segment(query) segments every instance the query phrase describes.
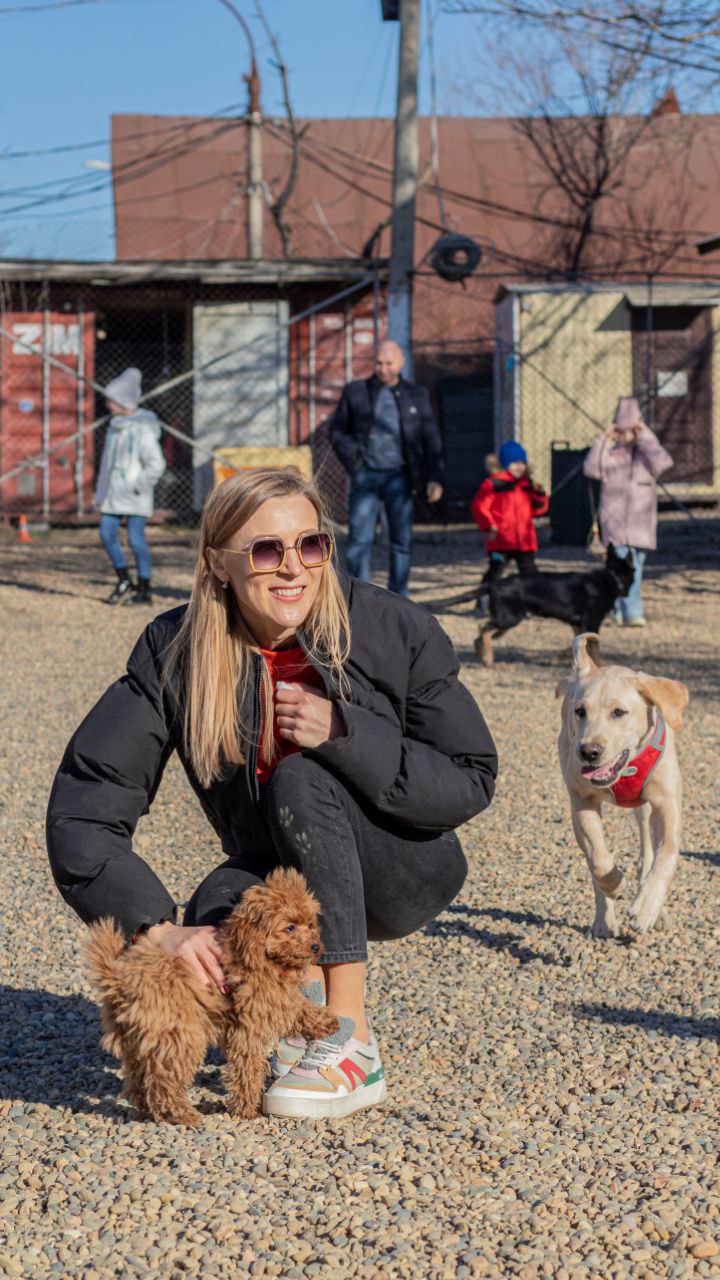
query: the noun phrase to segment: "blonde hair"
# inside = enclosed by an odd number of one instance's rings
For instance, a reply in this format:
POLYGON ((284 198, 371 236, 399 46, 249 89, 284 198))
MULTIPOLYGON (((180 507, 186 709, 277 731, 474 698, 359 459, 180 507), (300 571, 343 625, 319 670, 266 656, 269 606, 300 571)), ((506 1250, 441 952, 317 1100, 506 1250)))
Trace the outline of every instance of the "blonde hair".
MULTIPOLYGON (((190 602, 179 630, 168 650, 162 679, 166 685, 172 672, 180 672, 185 694, 183 733, 185 745, 193 770, 204 788, 222 776, 224 764, 243 764, 248 747, 256 740, 239 713, 253 684, 254 659, 260 650, 246 623, 232 589, 224 590, 212 569, 207 554, 209 548, 222 548, 267 500, 299 495, 308 499, 317 512, 319 528, 327 528, 327 518, 317 486, 295 467, 259 469, 234 475, 217 486, 206 499, 201 520, 198 556, 190 602)), ((348 609, 333 562, 333 557, 323 565, 318 592, 303 625, 311 658, 328 670, 339 696, 347 696, 348 681, 343 671, 351 640, 348 609)), ((269 763, 274 755, 272 684, 264 662, 262 670, 265 715, 260 756, 269 763)))

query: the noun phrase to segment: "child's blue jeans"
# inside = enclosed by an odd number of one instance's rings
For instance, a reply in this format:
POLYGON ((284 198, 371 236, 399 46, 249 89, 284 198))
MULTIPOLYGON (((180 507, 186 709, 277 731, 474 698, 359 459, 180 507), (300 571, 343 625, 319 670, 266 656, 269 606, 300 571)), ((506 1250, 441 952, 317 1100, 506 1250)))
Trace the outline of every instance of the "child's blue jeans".
POLYGON ((619 545, 614 548, 617 554, 623 558, 628 558, 634 569, 634 580, 627 594, 616 602, 615 611, 615 617, 617 621, 627 621, 636 619, 644 616, 644 608, 641 593, 642 580, 644 566, 647 556, 646 550, 624 545, 619 545))
POLYGON ((146 517, 138 515, 123 516, 101 513, 99 530, 102 542, 115 568, 119 570, 126 568, 126 558, 119 536, 120 523, 124 517, 127 523, 127 538, 136 562, 138 577, 149 580, 151 575, 151 558, 145 534, 146 517))

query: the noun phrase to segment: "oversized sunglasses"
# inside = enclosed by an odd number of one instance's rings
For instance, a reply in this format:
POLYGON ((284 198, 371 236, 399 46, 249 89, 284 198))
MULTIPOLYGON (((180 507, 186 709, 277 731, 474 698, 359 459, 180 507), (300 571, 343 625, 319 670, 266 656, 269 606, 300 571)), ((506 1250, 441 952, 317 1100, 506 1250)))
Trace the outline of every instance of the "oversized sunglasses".
POLYGON ((306 568, 314 568, 329 560, 332 549, 332 539, 328 533, 320 531, 302 534, 289 548, 279 537, 262 537, 255 539, 247 548, 219 548, 226 552, 245 555, 249 557, 252 570, 257 573, 272 573, 281 569, 285 561, 288 550, 295 550, 302 565, 306 568))

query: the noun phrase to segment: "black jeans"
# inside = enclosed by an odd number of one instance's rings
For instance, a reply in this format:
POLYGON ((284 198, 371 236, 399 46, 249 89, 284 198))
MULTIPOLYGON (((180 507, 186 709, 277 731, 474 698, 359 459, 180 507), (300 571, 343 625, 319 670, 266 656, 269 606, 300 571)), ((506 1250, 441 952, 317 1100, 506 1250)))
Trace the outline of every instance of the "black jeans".
POLYGON ((494 582, 501 576, 508 560, 512 559, 516 561, 518 572, 522 575, 536 572, 535 556, 533 551, 505 551, 501 552, 493 551, 489 556, 489 563, 482 580, 484 585, 494 582))
POLYGON ((392 826, 348 792, 344 785, 319 764, 297 753, 277 765, 263 797, 263 815, 268 834, 266 858, 231 858, 209 874, 192 895, 184 916, 185 925, 215 924, 229 913, 247 888, 263 879, 277 865, 298 867, 321 904, 321 932, 325 964, 366 960, 368 942, 401 938, 415 932, 441 912, 457 895, 467 875, 467 863, 455 832, 436 835, 392 826))

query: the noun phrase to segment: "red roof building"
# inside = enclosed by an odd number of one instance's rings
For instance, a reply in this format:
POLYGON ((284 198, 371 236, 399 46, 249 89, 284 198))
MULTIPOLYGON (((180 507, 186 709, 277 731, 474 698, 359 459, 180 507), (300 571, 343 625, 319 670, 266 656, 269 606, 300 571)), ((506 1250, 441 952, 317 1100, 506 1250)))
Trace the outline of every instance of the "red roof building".
MULTIPOLYGON (((664 109, 644 121, 623 117, 610 122, 609 152, 627 158, 614 168, 610 191, 594 208, 594 229, 578 273, 569 270, 581 216, 553 181, 518 120, 450 117, 437 120, 439 198, 431 161, 431 121, 420 119, 420 188, 417 205, 414 335, 416 369, 465 370, 492 347, 494 299, 500 282, 577 279, 610 280, 685 280, 705 277, 708 268, 697 255, 693 242, 715 230, 720 219, 720 115, 684 115, 664 109), (445 226, 477 238, 485 251, 479 269, 465 285, 441 281, 429 266, 430 249, 445 226)), ((246 192, 248 124, 242 119, 121 115, 112 120, 117 259, 244 259, 248 258, 246 192)), ((374 256, 388 255, 393 126, 390 119, 302 120, 297 180, 286 206, 292 257, 300 259, 359 258, 369 248, 374 256)), ((262 258, 282 259, 283 245, 270 208, 287 179, 291 156, 291 136, 285 120, 262 120, 262 164, 265 199, 262 258)), ((564 122, 575 162, 583 144, 571 139, 579 121, 564 122)))

